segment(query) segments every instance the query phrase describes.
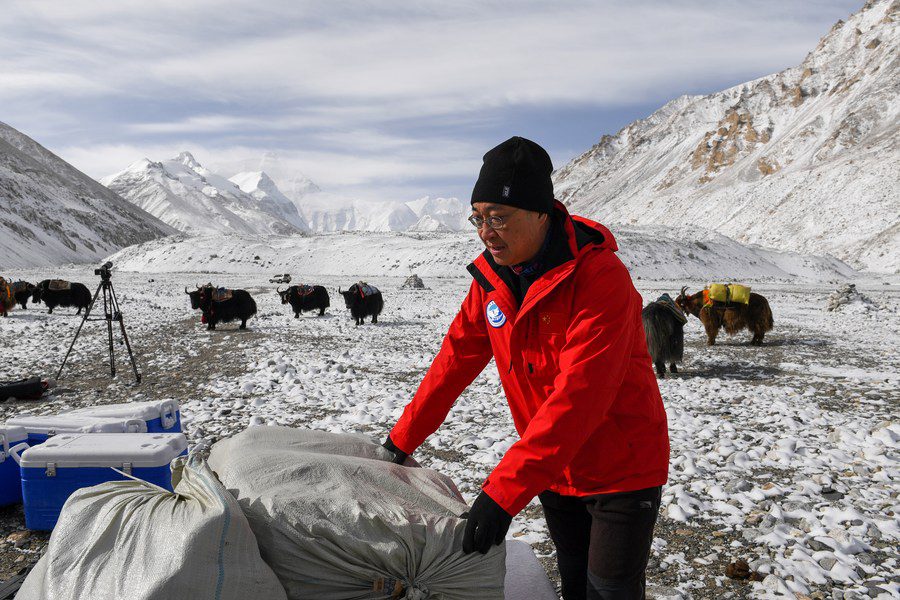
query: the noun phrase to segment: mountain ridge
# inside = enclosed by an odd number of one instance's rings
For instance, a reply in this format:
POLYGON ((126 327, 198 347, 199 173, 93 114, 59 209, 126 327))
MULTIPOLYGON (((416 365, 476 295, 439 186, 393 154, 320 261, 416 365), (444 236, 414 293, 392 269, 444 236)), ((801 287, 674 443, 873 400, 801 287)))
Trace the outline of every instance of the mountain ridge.
POLYGON ((699 225, 722 233, 742 242, 813 254, 832 254, 860 268, 896 273, 900 251, 900 179, 895 174, 900 171, 900 74, 900 1, 878 0, 867 4, 845 22, 837 22, 800 65, 711 94, 677 97, 644 119, 633 122, 614 135, 604 135, 597 144, 554 173, 556 193, 573 211, 608 222, 635 225, 699 225))

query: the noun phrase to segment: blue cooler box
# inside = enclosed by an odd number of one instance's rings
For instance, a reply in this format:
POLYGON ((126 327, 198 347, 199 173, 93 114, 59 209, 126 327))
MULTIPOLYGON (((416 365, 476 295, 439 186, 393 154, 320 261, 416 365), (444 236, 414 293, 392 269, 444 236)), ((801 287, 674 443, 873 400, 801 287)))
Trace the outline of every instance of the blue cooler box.
POLYGON ((28 442, 30 446, 38 445, 46 441, 49 437, 61 434, 90 433, 147 433, 147 425, 145 421, 138 419, 103 417, 63 413, 58 415, 35 416, 31 415, 23 415, 7 420, 6 425, 21 427, 25 429, 28 435, 28 442))
POLYGON ((20 427, 0 426, 0 507, 22 503, 22 497, 20 475, 18 462, 21 453, 28 448, 26 431, 20 427))
POLYGON ((119 434, 113 433, 89 434, 59 434, 39 445, 28 449, 21 456, 21 474, 26 526, 33 530, 53 530, 66 499, 76 490, 110 481, 127 480, 116 469, 137 478, 167 489, 172 490, 170 463, 176 457, 187 453, 187 441, 182 433, 132 434, 119 434))
POLYGON ((167 399, 166 400, 103 405, 74 409, 61 414, 72 415, 141 420, 146 423, 146 431, 152 433, 173 433, 182 432, 179 405, 175 399, 167 399))

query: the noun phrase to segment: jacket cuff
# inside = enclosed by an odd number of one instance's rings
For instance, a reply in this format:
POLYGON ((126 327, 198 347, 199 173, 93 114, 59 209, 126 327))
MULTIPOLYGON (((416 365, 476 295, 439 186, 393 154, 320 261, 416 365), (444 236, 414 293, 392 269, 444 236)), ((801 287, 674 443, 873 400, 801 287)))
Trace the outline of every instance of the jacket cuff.
POLYGON ((411 455, 416 448, 402 433, 396 425, 389 434, 388 439, 396 448, 407 455, 411 455))
POLYGON ((504 494, 502 490, 488 479, 483 485, 482 491, 486 494, 506 512, 514 518, 528 503, 530 498, 523 503, 518 502, 504 494))

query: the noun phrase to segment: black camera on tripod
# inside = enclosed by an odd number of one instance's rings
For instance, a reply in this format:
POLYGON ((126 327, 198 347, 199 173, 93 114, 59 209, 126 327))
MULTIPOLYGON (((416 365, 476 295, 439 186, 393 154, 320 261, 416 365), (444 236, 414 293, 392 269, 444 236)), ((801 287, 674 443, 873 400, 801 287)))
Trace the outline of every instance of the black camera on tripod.
POLYGON ((55 378, 60 379, 62 371, 86 321, 107 321, 108 348, 110 363, 110 374, 114 377, 116 373, 113 337, 113 323, 118 322, 124 344, 127 350, 137 383, 141 383, 141 377, 136 364, 125 327, 123 318, 111 279, 112 262, 108 261, 100 267, 94 270, 94 274, 100 276, 101 281, 89 304, 85 310, 84 315, 55 378), (94 308, 98 298, 102 298, 102 316, 95 316, 94 308))
POLYGON ((111 277, 111 271, 113 264, 111 261, 108 261, 99 268, 94 270, 94 274, 100 276, 103 281, 108 281, 111 277))

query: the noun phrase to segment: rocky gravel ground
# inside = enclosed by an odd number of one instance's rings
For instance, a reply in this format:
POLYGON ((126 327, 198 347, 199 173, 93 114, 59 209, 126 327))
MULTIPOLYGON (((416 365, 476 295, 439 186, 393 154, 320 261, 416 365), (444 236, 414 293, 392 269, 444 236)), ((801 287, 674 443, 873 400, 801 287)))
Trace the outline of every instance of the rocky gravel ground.
MULTIPOLYGON (((824 311, 829 288, 786 289, 760 286, 774 308, 776 326, 761 349, 747 345, 748 335, 726 338, 710 349, 695 318, 686 325, 686 359, 680 373, 660 382, 670 421, 672 465, 648 571, 649 596, 661 598, 739 598, 767 596, 823 598, 898 597, 898 545, 900 537, 898 443, 900 439, 897 341, 900 331, 896 290, 866 290, 882 308, 843 314, 824 311)), ((116 344, 118 375, 110 379, 103 323, 88 323, 55 390, 40 402, 0 402, 0 420, 27 411, 41 413, 94 404, 172 398, 180 402, 187 435, 192 443, 211 443, 251 425, 275 424, 365 433, 382 438, 399 415, 431 361, 469 283, 462 279, 426 280, 429 290, 401 289, 402 277, 373 280, 385 293, 386 307, 378 325, 354 326, 335 290, 328 315, 294 318, 263 278, 198 274, 152 276, 124 273, 114 277, 143 382, 136 386, 122 347, 116 344), (209 333, 190 309, 182 287, 214 278, 217 284, 246 288, 258 299, 259 313, 246 332, 231 324, 209 333)), ((450 475, 470 502, 486 475, 516 438, 492 364, 462 396, 445 423, 414 455, 425 465, 450 475)), ((35 374, 54 374, 81 318, 64 308, 51 315, 30 307, 0 321, 0 346, 5 348, 0 380, 35 374)), ((46 533, 26 532, 21 507, 0 509, 0 581, 36 561, 49 539, 46 533)), ((532 544, 553 581, 559 580, 541 509, 535 501, 515 520, 510 535, 532 544)), ((682 283, 637 283, 646 300, 678 289, 682 283)), ((331 290, 353 283, 345 278, 316 278, 331 290)), ((74 270, 60 275, 90 283, 88 271, 74 270)))

